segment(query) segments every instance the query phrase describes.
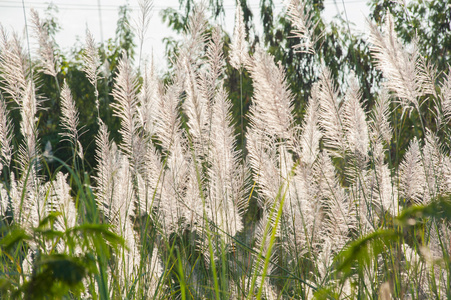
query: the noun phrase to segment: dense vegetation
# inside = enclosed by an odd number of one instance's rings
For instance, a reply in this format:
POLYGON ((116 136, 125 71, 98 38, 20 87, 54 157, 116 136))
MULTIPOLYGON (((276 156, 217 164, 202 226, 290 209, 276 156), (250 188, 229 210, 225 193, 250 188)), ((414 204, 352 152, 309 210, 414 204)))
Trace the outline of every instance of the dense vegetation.
POLYGON ((140 1, 140 19, 135 31, 128 26, 128 10, 121 7, 116 38, 98 46, 88 30, 83 49, 74 49, 71 56, 60 52, 52 39, 58 24, 51 18, 43 21, 33 9, 30 13, 34 36, 39 46, 36 61, 25 51, 17 34, 1 29, 0 52, 0 157, 1 161, 0 206, 1 225, 0 298, 155 299, 411 299, 451 298, 450 230, 451 206, 451 159, 450 155, 451 75, 449 68, 449 18, 441 1, 403 3, 373 0, 370 37, 354 36, 349 29, 321 21, 322 1, 292 1, 277 18, 272 15, 273 2, 262 1, 261 18, 266 22, 262 37, 252 34, 252 16, 246 2, 237 2, 235 30, 231 38, 213 21, 222 12, 221 2, 213 2, 210 22, 206 9, 189 1, 181 2, 187 9, 181 13, 167 9, 163 18, 184 37, 182 41, 167 40, 169 66, 164 78, 158 78, 152 64, 142 59, 142 45, 151 8, 150 1, 140 1), (418 20, 427 16, 435 31, 418 20))

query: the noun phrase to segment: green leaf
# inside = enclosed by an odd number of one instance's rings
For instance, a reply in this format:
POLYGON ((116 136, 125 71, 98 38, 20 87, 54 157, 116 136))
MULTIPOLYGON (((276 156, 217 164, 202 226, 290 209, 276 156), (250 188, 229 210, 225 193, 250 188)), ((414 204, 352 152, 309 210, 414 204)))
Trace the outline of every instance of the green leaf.
POLYGON ((451 221, 451 202, 449 197, 445 198, 441 197, 437 199, 426 205, 417 205, 409 207, 403 210, 400 215, 396 219, 397 223, 404 226, 408 226, 415 225, 420 218, 430 217, 439 220, 451 221))
POLYGON ((48 225, 51 227, 56 220, 61 214, 60 212, 51 212, 51 213, 40 221, 39 225, 37 228, 37 230, 43 230, 48 225))
POLYGON ((348 276, 354 263, 357 263, 360 268, 368 264, 378 256, 378 254, 382 253, 387 245, 391 242, 397 241, 401 236, 400 234, 392 230, 383 230, 381 229, 360 238, 354 241, 335 258, 335 261, 338 262, 338 271, 343 272, 348 276))
POLYGON ((125 246, 125 240, 120 236, 116 234, 110 230, 111 225, 105 224, 82 224, 84 225, 77 226, 67 231, 85 236, 91 236, 95 238, 102 238, 109 243, 113 247, 121 246, 125 246))
POLYGON ((11 231, 0 241, 0 245, 3 249, 7 251, 9 250, 17 243, 30 239, 30 238, 25 232, 25 230, 21 229, 17 229, 12 231, 11 231))
POLYGON ((87 268, 85 260, 78 258, 69 256, 62 254, 53 254, 55 255, 43 256, 36 263, 36 270, 29 282, 25 283, 22 288, 28 298, 33 299, 52 298, 64 296, 70 291, 75 292, 80 292, 83 288, 82 280, 87 274, 87 268))
POLYGON ((64 234, 63 232, 50 229, 46 230, 34 229, 34 232, 39 233, 43 236, 42 237, 49 239, 60 238, 64 236, 64 234))

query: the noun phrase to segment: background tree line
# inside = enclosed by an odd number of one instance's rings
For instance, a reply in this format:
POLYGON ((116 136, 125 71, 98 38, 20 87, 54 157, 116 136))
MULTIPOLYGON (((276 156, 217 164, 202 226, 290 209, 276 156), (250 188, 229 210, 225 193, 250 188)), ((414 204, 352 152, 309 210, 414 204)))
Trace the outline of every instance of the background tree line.
MULTIPOLYGON (((326 22, 321 15, 324 10, 324 0, 309 0, 303 9, 311 16, 311 31, 320 38, 312 44, 320 50, 317 55, 307 52, 296 52, 293 46, 299 43, 299 39, 293 36, 291 23, 284 14, 274 16, 274 2, 270 0, 260 0, 260 10, 257 16, 251 11, 248 0, 242 0, 241 3, 251 54, 258 45, 268 50, 282 65, 286 71, 287 79, 295 97, 295 109, 298 119, 302 118, 312 84, 318 79, 320 67, 326 65, 330 71, 338 87, 345 89, 349 75, 352 71, 359 81, 363 96, 366 100, 368 111, 372 107, 376 93, 372 93, 372 88, 377 90, 381 77, 369 55, 369 49, 364 36, 355 33, 350 29, 349 21, 338 15, 332 22, 326 22), (259 35, 254 23, 255 18, 260 18, 264 30, 259 35)), ((60 116, 59 97, 56 86, 61 85, 65 79, 70 86, 76 86, 72 93, 80 113, 80 123, 84 125, 84 133, 81 137, 81 143, 88 146, 84 149, 87 172, 91 172, 94 162, 94 139, 98 125, 95 120, 96 109, 93 88, 84 74, 82 58, 83 50, 80 45, 75 45, 69 53, 64 53, 56 47, 58 54, 60 71, 57 84, 51 76, 39 73, 39 91, 44 101, 45 110, 40 110, 39 123, 39 135, 43 137, 42 144, 52 146, 54 154, 64 161, 69 161, 71 157, 69 146, 58 134, 58 123, 60 116)), ((428 61, 436 66, 439 74, 449 68, 451 47, 451 1, 434 0, 430 1, 415 0, 406 5, 389 0, 369 0, 370 19, 380 25, 384 24, 384 16, 387 11, 391 12, 395 18, 396 32, 405 43, 410 43, 413 35, 417 38, 420 52, 428 61)), ((119 8, 116 36, 98 45, 98 50, 103 63, 104 75, 99 83, 100 116, 111 129, 115 141, 120 143, 119 120, 113 114, 110 106, 112 85, 117 63, 122 51, 126 51, 129 58, 135 58, 137 44, 134 31, 130 26, 130 10, 126 5, 119 8)), ((233 68, 227 60, 225 86, 233 104, 233 117, 235 121, 238 147, 242 148, 242 140, 241 120, 246 129, 247 123, 246 115, 252 96, 251 78, 245 70, 240 71, 233 68)), ((180 0, 180 10, 165 9, 160 16, 175 33, 185 33, 189 14, 195 5, 194 0, 180 0)), ((53 38, 60 29, 55 13, 58 7, 49 6, 45 22, 49 35, 53 38)), ((165 75, 166 80, 171 77, 171 58, 177 55, 177 51, 180 41, 168 38, 164 40, 169 70, 165 75)), ((217 0, 210 0, 211 25, 225 14, 223 3, 217 0)), ((222 31, 225 54, 230 50, 231 39, 229 33, 222 31)), ((429 126, 435 122, 433 113, 427 113, 422 117, 429 126)), ((18 116, 13 116, 16 136, 20 136, 18 116)), ((413 136, 413 132, 398 132, 399 135, 413 136)), ((49 162, 50 169, 57 167, 58 162, 49 162)), ((399 151, 408 145, 397 145, 399 151)), ((411 138, 398 139, 407 143, 411 138)), ((402 157, 403 152, 393 151, 402 157)), ((406 122, 414 122, 414 117, 406 122)))

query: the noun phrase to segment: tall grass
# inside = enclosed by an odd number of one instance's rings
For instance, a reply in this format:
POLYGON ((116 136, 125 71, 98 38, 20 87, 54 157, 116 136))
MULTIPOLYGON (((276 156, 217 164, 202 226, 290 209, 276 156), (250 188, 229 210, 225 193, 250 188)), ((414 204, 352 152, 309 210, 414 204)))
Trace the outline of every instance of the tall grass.
MULTIPOLYGON (((63 162, 47 153, 42 153, 37 128, 37 111, 41 109, 35 73, 42 72, 58 79, 58 70, 51 43, 36 12, 32 12, 39 44, 39 64, 31 64, 16 34, 10 36, 1 29, 0 68, 2 95, 0 106, 1 184, 1 294, 2 298, 151 299, 389 299, 451 298, 450 270, 451 162, 449 154, 451 79, 449 74, 437 74, 413 46, 408 51, 397 39, 390 14, 383 32, 373 25, 369 41, 375 61, 385 78, 371 108, 367 107, 356 80, 350 75, 347 92, 340 93, 325 65, 313 90, 301 125, 295 122, 293 99, 283 68, 261 48, 250 54, 247 48, 241 9, 237 8, 236 28, 230 57, 224 57, 220 28, 209 28, 201 7, 196 7, 190 19, 185 40, 174 63, 174 77, 165 84, 157 78, 152 64, 141 66, 141 83, 131 61, 123 52, 115 76, 112 108, 121 121, 122 142, 118 145, 111 140, 108 125, 97 113, 96 166, 93 174, 87 174, 84 165, 84 149, 79 140, 83 127, 69 85, 65 82, 57 93, 62 101, 61 136, 71 142, 72 160, 63 162), (254 91, 244 135, 244 150, 238 149, 231 110, 232 104, 224 87, 225 59, 241 72, 244 67, 252 79, 254 91), (398 149, 406 118, 416 120, 409 149, 398 149), (21 137, 12 135, 10 108, 20 110, 21 137), (251 203, 257 203, 259 215, 249 222, 245 217, 251 203), (427 108, 438 118, 436 124, 427 124, 422 120, 427 108), (46 164, 49 159, 59 160, 61 167, 51 173, 46 164), (395 158, 405 152, 401 161, 395 158)), ((320 37, 313 36, 314 27, 304 7, 293 2, 287 9, 300 43, 296 49, 316 54, 320 37)), ((99 110, 97 85, 100 63, 92 35, 87 31, 84 72, 95 90, 96 106, 99 110)), ((143 25, 150 6, 143 5, 143 25)))

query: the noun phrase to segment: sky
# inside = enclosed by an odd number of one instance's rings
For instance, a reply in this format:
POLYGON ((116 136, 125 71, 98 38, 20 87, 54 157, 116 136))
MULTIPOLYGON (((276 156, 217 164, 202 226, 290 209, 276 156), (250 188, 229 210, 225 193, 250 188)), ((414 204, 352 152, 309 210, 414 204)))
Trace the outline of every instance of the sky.
MULTIPOLYGON (((78 39, 83 44, 86 28, 90 30, 98 42, 114 37, 119 7, 128 3, 132 11, 132 19, 136 19, 138 12, 138 0, 79 0, 75 1, 59 0, 48 1, 34 0, 0 0, 0 24, 10 32, 14 30, 24 35, 25 22, 30 23, 30 8, 35 8, 42 19, 45 10, 51 2, 58 7, 57 19, 62 29, 56 36, 56 41, 63 50, 69 50, 78 39), (24 13, 24 6, 26 15, 26 19, 24 13)), ((179 9, 178 0, 153 0, 153 11, 143 48, 143 57, 148 57, 153 54, 156 69, 162 71, 165 67, 164 49, 163 38, 170 36, 175 37, 174 33, 162 22, 161 11, 168 7, 179 9)), ((351 29, 362 32, 366 30, 365 19, 370 12, 365 0, 325 0, 325 8, 324 17, 330 21, 335 15, 340 14, 346 19, 344 12, 345 7, 348 21, 355 24, 351 29)), ((224 0, 225 18, 217 22, 229 33, 233 32, 235 8, 235 0, 224 0)), ((255 16, 259 15, 258 9, 260 0, 247 0, 255 16)), ((274 0, 276 14, 280 12, 283 7, 283 1, 274 0)), ((257 28, 262 28, 258 20, 254 20, 257 28)), ((35 50, 36 44, 31 41, 31 48, 35 50)))

